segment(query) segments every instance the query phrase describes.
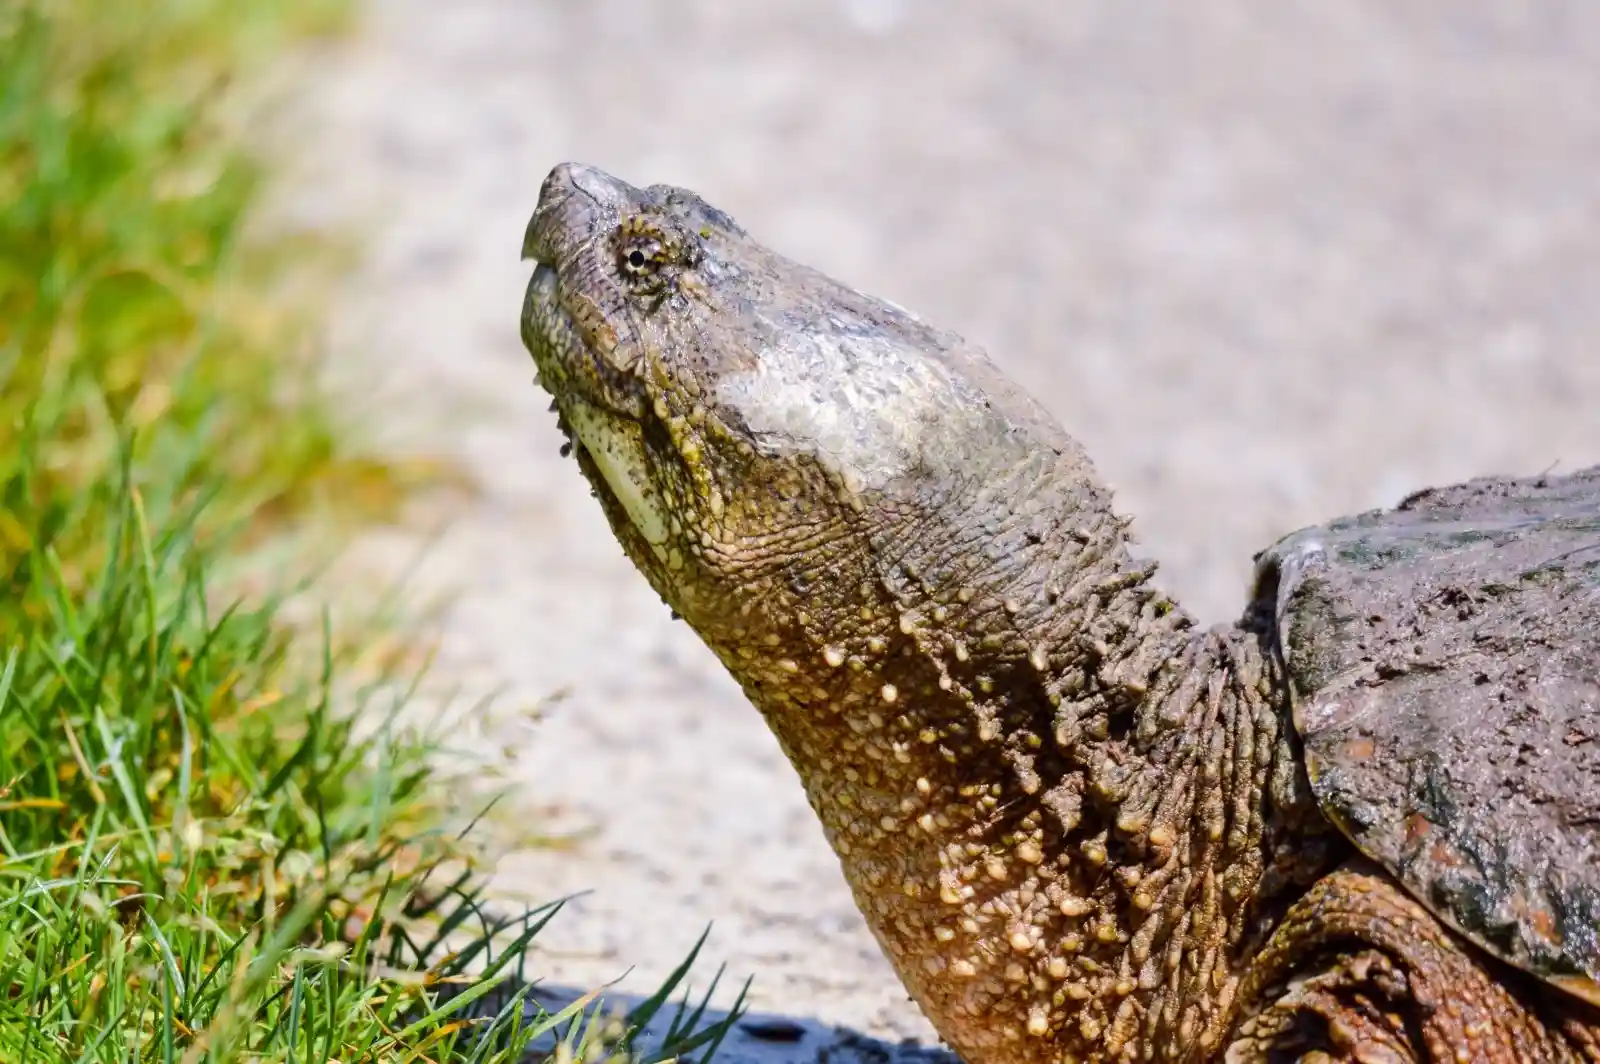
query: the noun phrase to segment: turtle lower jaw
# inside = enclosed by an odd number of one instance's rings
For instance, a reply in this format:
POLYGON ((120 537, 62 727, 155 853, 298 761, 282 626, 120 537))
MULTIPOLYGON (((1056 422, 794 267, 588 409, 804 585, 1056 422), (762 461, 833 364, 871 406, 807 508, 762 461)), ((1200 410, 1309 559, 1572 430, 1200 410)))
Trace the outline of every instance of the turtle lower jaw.
POLYGON ((625 412, 589 397, 579 386, 581 380, 557 351, 555 332, 570 328, 554 300, 554 273, 541 265, 530 283, 523 319, 524 341, 538 368, 538 383, 553 397, 552 410, 558 414, 558 426, 569 442, 561 449, 564 456, 580 449, 587 460, 578 463, 598 495, 603 495, 609 512, 623 516, 630 527, 659 557, 664 554, 670 522, 651 483, 642 422, 625 412))
POLYGON ((546 359, 541 357, 549 346, 546 326, 552 315, 560 313, 557 295, 557 275, 553 267, 541 261, 534 270, 525 293, 520 320, 521 337, 525 347, 543 372, 546 359))
POLYGON ((662 561, 666 561, 666 550, 670 537, 670 518, 663 508, 649 472, 650 466, 641 424, 581 399, 569 399, 563 406, 564 418, 598 476, 596 488, 603 488, 626 515, 630 526, 662 561))

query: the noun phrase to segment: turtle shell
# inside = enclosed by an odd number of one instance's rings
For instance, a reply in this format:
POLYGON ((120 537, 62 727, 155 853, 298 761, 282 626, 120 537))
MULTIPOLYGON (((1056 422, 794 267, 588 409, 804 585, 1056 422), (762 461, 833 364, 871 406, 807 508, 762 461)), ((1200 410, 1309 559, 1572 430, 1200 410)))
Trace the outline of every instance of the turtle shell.
POLYGON ((1257 556, 1256 602, 1276 612, 1276 634, 1310 785, 1325 816, 1442 920, 1494 956, 1595 1003, 1600 1003, 1600 472, 1600 466, 1573 474, 1523 479, 1484 479, 1414 494, 1392 510, 1365 513, 1292 534, 1257 556))

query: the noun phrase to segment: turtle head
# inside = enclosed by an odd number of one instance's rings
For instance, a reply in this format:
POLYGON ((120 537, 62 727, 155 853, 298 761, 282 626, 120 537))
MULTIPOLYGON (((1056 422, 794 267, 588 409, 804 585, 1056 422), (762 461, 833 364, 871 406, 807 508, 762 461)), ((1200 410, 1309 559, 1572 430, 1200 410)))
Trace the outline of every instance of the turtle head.
POLYGON ((625 550, 658 591, 722 656, 742 648, 748 672, 751 646, 785 646, 795 624, 826 630, 824 609, 862 613, 856 589, 871 563, 872 542, 911 520, 941 522, 942 478, 1006 444, 1006 430, 984 391, 941 357, 953 341, 894 305, 864 295, 754 242, 730 217, 687 190, 666 186, 638 189, 595 168, 563 163, 547 177, 525 238, 524 255, 537 263, 522 311, 522 334, 584 470, 625 550))

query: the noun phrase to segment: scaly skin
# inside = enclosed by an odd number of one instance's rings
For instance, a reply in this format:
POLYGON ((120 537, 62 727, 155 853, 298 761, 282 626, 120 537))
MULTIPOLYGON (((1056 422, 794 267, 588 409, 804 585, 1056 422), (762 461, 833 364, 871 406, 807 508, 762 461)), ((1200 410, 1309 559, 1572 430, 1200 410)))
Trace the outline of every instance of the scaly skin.
POLYGON ((1392 879, 1364 861, 1356 861, 1319 881, 1288 913, 1265 951, 1256 958, 1242 988, 1239 1031, 1227 1058, 1230 1064, 1298 1060, 1543 1062, 1600 1059, 1600 1030, 1592 1010, 1571 1003, 1565 995, 1512 976, 1461 944, 1433 915, 1402 891, 1392 879))
MULTIPOLYGON (((1303 1013, 1363 1007, 1354 987, 1395 938, 1363 934, 1372 921, 1417 932, 1454 961, 1428 960, 1429 993, 1472 992, 1484 969, 1419 908, 1357 887, 1355 872, 1329 876, 1347 849, 1316 813, 1299 766, 1267 627, 1254 610, 1238 625, 1205 632, 1149 582, 1154 567, 1130 556, 1125 526, 1079 445, 965 341, 764 249, 721 213, 680 188, 635 189, 592 168, 565 165, 547 178, 523 250, 538 263, 523 312, 523 335, 621 545, 665 601, 697 631, 763 714, 796 768, 870 927, 936 1030, 972 1064, 1161 1059, 1263 1059, 1273 1045, 1320 1037, 1292 1020, 1303 1013), (1354 931, 1318 939, 1316 917, 1283 918, 1323 899, 1354 931), (1309 1006, 1301 971, 1343 981, 1309 1006)), ((1423 1059, 1439 1048, 1476 1054, 1493 1041, 1415 1023, 1395 1028, 1351 1012, 1325 1059, 1359 1059, 1360 1039, 1423 1059)), ((1535 1059, 1578 1059, 1569 1035, 1532 1014, 1496 1031, 1535 1059)), ((1382 976, 1392 1015, 1426 1008, 1382 976)))

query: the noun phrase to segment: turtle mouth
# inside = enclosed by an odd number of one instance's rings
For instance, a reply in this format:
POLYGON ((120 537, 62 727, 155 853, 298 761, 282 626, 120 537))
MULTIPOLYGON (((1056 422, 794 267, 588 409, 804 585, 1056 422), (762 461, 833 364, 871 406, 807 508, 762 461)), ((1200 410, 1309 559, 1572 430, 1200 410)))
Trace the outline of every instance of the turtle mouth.
POLYGON ((654 463, 646 441, 647 425, 642 413, 643 393, 637 381, 622 380, 589 346, 560 303, 557 270, 541 261, 530 280, 523 310, 521 334, 538 370, 537 383, 552 396, 558 427, 567 439, 561 453, 575 458, 613 519, 622 519, 657 556, 664 559, 669 537, 670 521, 651 472, 654 463))

